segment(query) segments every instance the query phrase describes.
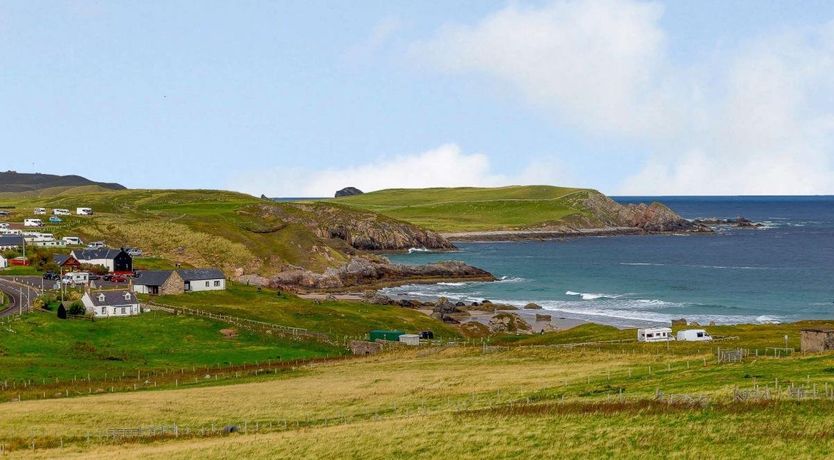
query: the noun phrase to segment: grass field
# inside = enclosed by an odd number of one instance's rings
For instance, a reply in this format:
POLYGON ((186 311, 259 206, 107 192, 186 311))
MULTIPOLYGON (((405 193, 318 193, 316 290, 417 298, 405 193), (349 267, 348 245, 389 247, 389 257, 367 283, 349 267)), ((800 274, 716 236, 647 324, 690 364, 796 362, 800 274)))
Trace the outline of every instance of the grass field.
POLYGON ((117 376, 123 373, 136 376, 137 369, 144 373, 162 370, 222 365, 271 360, 295 360, 340 354, 341 350, 330 346, 264 337, 239 329, 236 337, 226 338, 219 331, 230 326, 207 319, 150 312, 139 316, 96 320, 59 320, 54 313, 35 313, 0 323, 0 393, 7 387, 28 380, 39 383, 85 378, 100 379, 117 376))
POLYGON ((432 330, 438 338, 450 338, 461 337, 456 329, 416 311, 396 306, 376 305, 355 302, 337 301, 316 302, 268 289, 262 289, 229 282, 225 291, 192 292, 185 295, 156 297, 151 300, 167 305, 192 308, 295 327, 326 333, 340 339, 344 336, 363 336, 371 329, 394 329, 410 332, 419 332, 425 330, 432 330))
POLYGON ((452 232, 524 229, 549 224, 557 224, 572 216, 584 216, 588 212, 580 203, 582 197, 599 192, 583 189, 544 186, 513 186, 497 188, 452 188, 396 189, 386 190, 330 200, 345 205, 373 211, 437 231, 452 232))
POLYGON ((574 458, 602 457, 641 458, 648 456, 726 458, 818 458, 834 455, 834 417, 834 356, 829 354, 783 357, 748 357, 743 363, 717 364, 714 358, 715 347, 779 346, 779 330, 758 339, 753 330, 766 331, 769 325, 738 329, 735 339, 709 344, 634 344, 569 348, 539 347, 440 347, 402 350, 368 358, 307 367, 271 380, 224 386, 98 395, 42 401, 28 401, 0 404, 0 441, 21 456, 183 458, 313 458, 333 455, 340 458, 389 458, 396 456, 447 458, 513 458, 517 457, 574 458), (106 436, 107 429, 178 425, 180 437, 151 437, 139 442, 106 436), (228 424, 238 425, 246 433, 224 436, 215 431, 228 424))

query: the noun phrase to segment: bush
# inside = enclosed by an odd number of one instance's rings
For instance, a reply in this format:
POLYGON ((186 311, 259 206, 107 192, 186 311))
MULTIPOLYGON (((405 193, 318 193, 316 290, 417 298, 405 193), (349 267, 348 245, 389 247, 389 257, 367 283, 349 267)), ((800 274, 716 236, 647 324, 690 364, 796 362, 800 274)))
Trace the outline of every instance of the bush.
POLYGON ((67 312, 63 304, 60 304, 57 311, 57 315, 59 319, 67 319, 67 312))
POLYGON ((68 312, 70 315, 83 315, 86 313, 86 309, 83 304, 82 302, 76 301, 71 304, 69 309, 68 312))

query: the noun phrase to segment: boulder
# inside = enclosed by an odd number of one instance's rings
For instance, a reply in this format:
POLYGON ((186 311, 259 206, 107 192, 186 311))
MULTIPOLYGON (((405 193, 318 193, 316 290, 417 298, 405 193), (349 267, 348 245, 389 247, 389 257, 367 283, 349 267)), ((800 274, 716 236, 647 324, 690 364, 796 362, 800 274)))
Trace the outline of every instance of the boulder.
POLYGON ((689 323, 688 322, 685 318, 682 318, 678 319, 673 319, 671 322, 671 326, 674 327, 680 327, 685 326, 689 323))
POLYGON ((461 311, 445 297, 441 297, 435 304, 432 310, 431 317, 449 323, 457 323, 457 321, 452 316, 452 315, 461 311))
POLYGON ((334 193, 336 198, 343 197, 359 195, 363 194, 363 192, 357 188, 353 187, 346 187, 334 193))
POLYGON ((535 318, 537 322, 544 321, 548 322, 552 321, 552 316, 548 314, 536 314, 535 318))
POLYGON ((539 305, 535 303, 529 303, 523 307, 525 308, 523 309, 541 309, 543 308, 539 305))
POLYGON ((518 314, 503 312, 493 316, 489 322, 490 331, 494 333, 523 333, 527 334, 531 333, 531 326, 523 320, 518 314))

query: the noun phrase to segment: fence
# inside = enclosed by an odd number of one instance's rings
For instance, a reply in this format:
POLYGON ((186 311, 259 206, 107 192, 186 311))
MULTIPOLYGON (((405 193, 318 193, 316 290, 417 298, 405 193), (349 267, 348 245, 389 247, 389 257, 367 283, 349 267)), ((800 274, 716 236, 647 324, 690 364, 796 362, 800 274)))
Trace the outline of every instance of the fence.
POLYGON ((344 345, 344 343, 336 339, 325 333, 311 331, 307 329, 282 325, 223 314, 185 307, 177 307, 153 302, 149 302, 145 305, 151 309, 163 311, 177 315, 181 314, 208 318, 224 322, 258 332, 266 331, 273 334, 295 339, 308 339, 331 345, 344 345))

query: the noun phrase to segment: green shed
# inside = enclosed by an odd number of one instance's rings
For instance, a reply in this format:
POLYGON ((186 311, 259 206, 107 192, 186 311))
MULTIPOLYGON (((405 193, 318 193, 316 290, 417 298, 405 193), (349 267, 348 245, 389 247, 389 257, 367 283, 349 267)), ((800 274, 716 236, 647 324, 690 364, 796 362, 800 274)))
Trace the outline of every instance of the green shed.
POLYGON ((394 342, 399 341, 399 337, 405 333, 400 331, 392 330, 373 330, 369 332, 369 341, 374 342, 378 340, 392 341, 394 342))

